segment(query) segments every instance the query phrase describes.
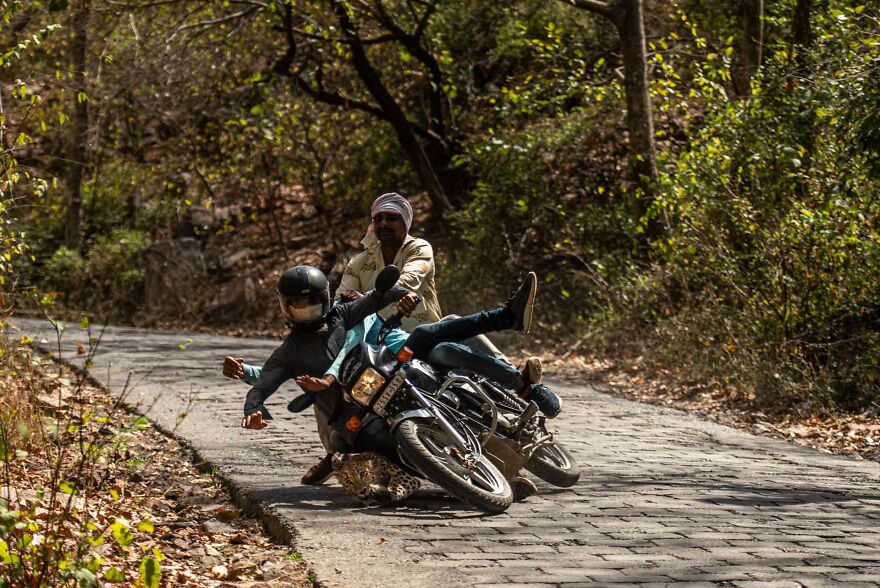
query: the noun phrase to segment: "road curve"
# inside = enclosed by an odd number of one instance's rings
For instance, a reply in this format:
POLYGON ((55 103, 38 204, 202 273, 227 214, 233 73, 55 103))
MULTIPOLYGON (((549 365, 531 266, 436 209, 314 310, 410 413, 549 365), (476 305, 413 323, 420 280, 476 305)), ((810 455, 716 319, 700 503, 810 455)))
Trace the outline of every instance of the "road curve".
MULTIPOLYGON (((127 388, 125 398, 165 429, 174 429, 239 490, 295 534, 294 543, 323 586, 389 587, 519 586, 526 587, 621 585, 758 586, 880 586, 880 464, 838 457, 706 422, 687 414, 610 397, 590 387, 549 381, 565 400, 565 411, 552 425, 583 467, 581 481, 572 489, 558 490, 539 482, 540 493, 494 517, 468 511, 430 485, 398 508, 364 509, 334 485, 303 487, 298 478, 322 454, 311 414, 289 415, 284 406, 299 391, 291 382, 267 403, 276 419, 263 431, 245 431, 239 427, 246 385, 224 379, 219 371, 223 356, 233 354, 259 364, 279 342, 117 327, 105 328, 90 373, 117 394, 127 388), (188 415, 178 424, 178 415, 186 409, 188 415)), ((15 327, 57 352, 56 333, 43 321, 15 319, 15 327)), ((71 324, 62 336, 61 355, 75 364, 76 342, 86 343, 88 334, 71 324)))

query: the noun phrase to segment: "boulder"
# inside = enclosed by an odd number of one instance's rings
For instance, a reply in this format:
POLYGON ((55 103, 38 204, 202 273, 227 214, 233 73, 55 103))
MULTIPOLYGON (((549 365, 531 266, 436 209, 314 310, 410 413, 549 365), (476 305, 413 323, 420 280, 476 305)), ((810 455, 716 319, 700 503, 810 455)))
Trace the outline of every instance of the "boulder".
POLYGON ((216 295, 206 309, 206 313, 212 317, 219 318, 223 315, 234 317, 243 315, 254 308, 258 301, 258 282, 254 274, 247 274, 237 277, 220 285, 216 295))

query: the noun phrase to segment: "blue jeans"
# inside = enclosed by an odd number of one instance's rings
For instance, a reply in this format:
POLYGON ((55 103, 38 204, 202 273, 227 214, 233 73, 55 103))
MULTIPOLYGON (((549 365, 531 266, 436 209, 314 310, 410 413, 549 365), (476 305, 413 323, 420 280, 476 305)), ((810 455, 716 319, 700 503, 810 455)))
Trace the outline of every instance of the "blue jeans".
POLYGON ((514 314, 507 306, 493 310, 481 312, 467 316, 428 324, 419 325, 406 340, 405 346, 412 350, 415 358, 425 360, 433 348, 442 343, 456 343, 472 337, 494 331, 510 329, 514 324, 514 314))
POLYGON ((522 374, 513 366, 490 355, 474 351, 461 343, 441 343, 430 352, 428 358, 430 363, 453 369, 460 369, 475 373, 493 381, 507 389, 516 390, 523 382, 522 374))

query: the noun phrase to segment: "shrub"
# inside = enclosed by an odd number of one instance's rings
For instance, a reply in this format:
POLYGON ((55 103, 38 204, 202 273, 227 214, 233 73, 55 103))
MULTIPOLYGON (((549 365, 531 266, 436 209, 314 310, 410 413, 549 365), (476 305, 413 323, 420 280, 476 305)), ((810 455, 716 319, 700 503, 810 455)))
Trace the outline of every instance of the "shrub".
POLYGON ((86 269, 91 285, 94 289, 89 295, 93 300, 103 301, 116 312, 125 313, 137 308, 143 299, 144 273, 141 251, 151 243, 145 233, 132 230, 118 230, 107 236, 100 237, 90 244, 86 262, 86 269))
POLYGON ((669 346, 685 344, 695 353, 680 353, 683 362, 701 368, 725 362, 729 376, 754 388, 766 400, 810 396, 823 402, 852 408, 866 405, 880 394, 875 365, 880 354, 880 284, 876 279, 880 265, 880 236, 876 227, 880 214, 880 181, 873 166, 874 156, 863 139, 864 86, 873 82, 867 64, 880 58, 878 47, 858 40, 876 21, 853 18, 854 23, 843 26, 835 19, 839 34, 823 37, 810 58, 816 64, 807 76, 783 53, 777 53, 765 67, 749 100, 732 101, 717 93, 699 131, 693 135, 680 153, 669 154, 655 213, 666 219, 670 233, 655 244, 660 263, 639 296, 641 310, 655 304, 654 317, 669 346), (658 311, 663 304, 674 320, 663 320, 658 311))
POLYGON ((85 261, 77 251, 62 246, 52 255, 43 268, 43 274, 46 288, 60 292, 66 300, 71 301, 80 300, 85 282, 85 261))

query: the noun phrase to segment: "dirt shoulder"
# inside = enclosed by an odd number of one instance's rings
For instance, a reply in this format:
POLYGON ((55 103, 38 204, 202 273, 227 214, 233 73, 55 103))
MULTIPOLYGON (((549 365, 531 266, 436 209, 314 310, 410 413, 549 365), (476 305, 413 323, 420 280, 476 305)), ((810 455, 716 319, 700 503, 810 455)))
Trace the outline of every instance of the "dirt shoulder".
POLYGON ((125 411, 112 397, 49 359, 33 354, 27 347, 14 345, 6 347, 0 373, 0 401, 4 406, 3 426, 6 455, 0 487, 0 507, 5 521, 17 523, 0 527, 0 550, 9 556, 0 557, 0 575, 21 581, 23 586, 41 573, 60 578, 69 573, 107 583, 203 587, 230 586, 300 588, 313 585, 313 578, 298 553, 290 547, 273 544, 255 517, 238 509, 221 481, 196 460, 194 453, 175 438, 157 431, 148 420, 125 411), (15 440, 6 434, 10 431, 19 431, 15 440))

